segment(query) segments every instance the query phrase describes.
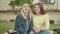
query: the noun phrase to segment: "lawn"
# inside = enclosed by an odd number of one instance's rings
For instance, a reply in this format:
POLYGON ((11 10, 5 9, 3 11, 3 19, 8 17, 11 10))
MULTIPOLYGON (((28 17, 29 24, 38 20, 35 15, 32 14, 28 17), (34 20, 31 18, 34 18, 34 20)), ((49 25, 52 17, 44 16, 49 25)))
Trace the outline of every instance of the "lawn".
POLYGON ((14 23, 8 23, 10 22, 7 23, 3 22, 1 23, 0 21, 0 34, 5 34, 3 33, 11 29, 14 29, 14 23))
MULTIPOLYGON (((12 23, 8 22, 0 22, 0 34, 2 34, 7 31, 11 29, 14 29, 14 23, 10 22, 12 23)), ((51 24, 50 29, 51 30, 59 28, 60 30, 60 25, 55 25, 51 24)))

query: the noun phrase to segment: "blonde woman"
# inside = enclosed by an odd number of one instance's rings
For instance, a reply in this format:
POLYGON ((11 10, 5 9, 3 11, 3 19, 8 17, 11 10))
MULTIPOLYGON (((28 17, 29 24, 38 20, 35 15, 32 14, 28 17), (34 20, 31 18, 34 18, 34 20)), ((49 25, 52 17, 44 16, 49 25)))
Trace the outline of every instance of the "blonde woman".
POLYGON ((20 34, 29 34, 29 33, 32 29, 32 21, 30 15, 30 8, 28 3, 24 3, 22 7, 21 13, 17 15, 15 22, 15 30, 20 34))

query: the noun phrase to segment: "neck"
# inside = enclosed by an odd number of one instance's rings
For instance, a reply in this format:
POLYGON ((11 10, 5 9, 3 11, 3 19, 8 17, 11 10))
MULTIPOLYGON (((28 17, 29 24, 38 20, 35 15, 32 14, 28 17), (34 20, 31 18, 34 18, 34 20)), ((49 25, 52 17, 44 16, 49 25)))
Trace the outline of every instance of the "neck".
POLYGON ((28 18, 28 13, 24 13, 24 17, 26 21, 28 18))
POLYGON ((25 17, 28 17, 28 13, 24 13, 25 17))

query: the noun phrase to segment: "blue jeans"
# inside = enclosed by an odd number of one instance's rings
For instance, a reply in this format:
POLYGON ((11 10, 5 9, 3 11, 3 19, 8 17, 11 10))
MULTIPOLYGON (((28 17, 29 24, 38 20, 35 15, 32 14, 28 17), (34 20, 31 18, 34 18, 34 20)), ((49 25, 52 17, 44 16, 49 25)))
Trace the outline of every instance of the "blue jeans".
POLYGON ((51 33, 47 30, 44 30, 37 33, 35 31, 34 34, 49 34, 51 33))

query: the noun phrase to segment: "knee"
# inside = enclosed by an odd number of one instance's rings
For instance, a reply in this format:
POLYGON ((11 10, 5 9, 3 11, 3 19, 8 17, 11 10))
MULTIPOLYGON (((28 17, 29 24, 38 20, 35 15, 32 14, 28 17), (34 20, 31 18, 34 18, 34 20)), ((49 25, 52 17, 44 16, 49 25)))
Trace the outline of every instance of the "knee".
POLYGON ((45 31, 40 32, 40 34, 49 34, 51 33, 47 30, 43 30, 45 31))

